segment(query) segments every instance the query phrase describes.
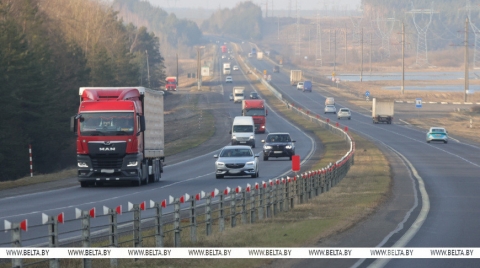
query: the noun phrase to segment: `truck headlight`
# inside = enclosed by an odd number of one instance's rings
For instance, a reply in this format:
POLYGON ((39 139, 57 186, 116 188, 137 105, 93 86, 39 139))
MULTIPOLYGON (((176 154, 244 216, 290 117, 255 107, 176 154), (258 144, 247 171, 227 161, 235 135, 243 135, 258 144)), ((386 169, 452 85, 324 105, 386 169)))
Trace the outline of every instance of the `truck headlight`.
POLYGON ((268 149, 266 150, 271 149, 272 149, 272 146, 264 145, 264 149, 268 149))
POLYGON ((85 162, 77 162, 78 167, 84 168, 88 168, 88 164, 85 162))
POLYGON ((127 165, 127 167, 134 167, 138 165, 138 161, 129 161, 127 165))
POLYGON ((232 139, 236 140, 236 136, 234 135, 233 134, 232 139))
POLYGON ((285 148, 288 149, 292 149, 292 145, 286 145, 285 148))
POLYGON ((252 135, 251 134, 250 139, 254 139, 254 136, 252 135))

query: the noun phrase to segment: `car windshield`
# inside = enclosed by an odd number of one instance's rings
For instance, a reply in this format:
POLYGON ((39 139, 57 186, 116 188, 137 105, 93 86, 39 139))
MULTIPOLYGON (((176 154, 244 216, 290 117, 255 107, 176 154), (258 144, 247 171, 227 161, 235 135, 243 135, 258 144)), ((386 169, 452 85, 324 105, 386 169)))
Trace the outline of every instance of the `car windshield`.
POLYGON ((239 132, 253 132, 253 126, 251 125, 234 125, 233 127, 233 131, 234 133, 239 132))
POLYGON ((347 109, 340 109, 340 112, 349 112, 349 110, 347 109))
POLYGON ((267 142, 291 142, 290 136, 288 135, 278 134, 274 134, 276 135, 269 135, 267 138, 267 142))
POLYGON ((245 149, 241 149, 233 148, 231 149, 225 149, 221 151, 220 157, 249 157, 253 156, 253 154, 251 150, 247 148, 245 149))
POLYGON ((331 109, 336 108, 332 105, 327 105, 326 108, 331 109))

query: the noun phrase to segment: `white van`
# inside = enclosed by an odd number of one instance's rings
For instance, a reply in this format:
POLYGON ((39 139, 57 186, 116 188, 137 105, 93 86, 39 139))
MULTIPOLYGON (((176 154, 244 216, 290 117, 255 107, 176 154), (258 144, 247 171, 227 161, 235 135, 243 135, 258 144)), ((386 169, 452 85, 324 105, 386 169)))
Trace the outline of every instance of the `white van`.
POLYGON ((230 132, 231 136, 231 145, 249 145, 253 148, 255 148, 255 127, 253 119, 251 116, 236 116, 233 121, 232 128, 230 132))

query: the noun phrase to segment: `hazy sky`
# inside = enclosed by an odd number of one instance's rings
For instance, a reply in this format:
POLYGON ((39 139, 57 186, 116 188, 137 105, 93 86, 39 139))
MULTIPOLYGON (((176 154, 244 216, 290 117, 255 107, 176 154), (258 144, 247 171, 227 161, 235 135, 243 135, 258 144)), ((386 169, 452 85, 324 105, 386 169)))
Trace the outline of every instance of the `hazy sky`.
MULTIPOLYGON (((273 9, 279 9, 288 10, 290 2, 293 11, 295 8, 295 3, 298 3, 298 8, 303 10, 324 9, 330 10, 332 9, 341 10, 350 9, 348 10, 356 9, 359 7, 361 0, 268 0, 268 7, 270 9, 273 2, 273 9)), ((206 9, 231 8, 235 7, 237 3, 244 2, 239 0, 148 0, 152 5, 165 8, 182 7, 198 8, 202 7, 206 9)), ((254 3, 262 6, 262 9, 265 9, 265 4, 267 0, 253 0, 254 3)))

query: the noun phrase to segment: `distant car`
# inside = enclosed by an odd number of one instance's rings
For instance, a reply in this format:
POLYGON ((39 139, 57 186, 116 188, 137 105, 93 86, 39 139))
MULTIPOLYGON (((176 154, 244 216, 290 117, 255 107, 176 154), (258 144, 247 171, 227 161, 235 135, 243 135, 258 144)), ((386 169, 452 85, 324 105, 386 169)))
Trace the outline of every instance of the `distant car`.
POLYGON ((232 83, 233 81, 232 76, 226 76, 226 78, 225 82, 228 83, 232 83))
POLYGON ((427 143, 430 143, 432 141, 443 141, 444 143, 448 143, 448 133, 445 128, 441 127, 431 127, 427 133, 426 135, 426 139, 427 143))
POLYGON ((236 64, 235 66, 234 64, 233 69, 235 71, 239 70, 239 68, 236 64))
POLYGON ((259 99, 258 93, 256 92, 251 92, 250 95, 250 99, 259 99))
POLYGON ((253 178, 259 177, 259 163, 258 158, 259 154, 255 155, 253 151, 250 146, 238 145, 234 145, 232 146, 226 146, 222 149, 218 155, 214 155, 214 158, 217 158, 215 165, 215 174, 217 179, 223 178, 225 176, 250 176, 253 178))
POLYGON ((224 55, 222 55, 222 59, 225 59, 227 57, 224 55))
POLYGON ((273 73, 279 73, 280 68, 278 67, 280 66, 276 65, 273 67, 273 73))
POLYGON ((335 105, 335 101, 333 97, 327 97, 325 101, 325 105, 335 105))
POLYGON ((230 93, 229 98, 230 101, 233 101, 234 99, 233 93, 230 93))
POLYGON ((304 88, 304 82, 298 82, 297 85, 297 90, 303 90, 304 88))
POLYGON ((327 113, 331 113, 336 114, 336 107, 333 105, 326 105, 324 111, 325 115, 327 113))
POLYGON ((347 108, 340 108, 337 114, 337 118, 339 119, 346 118, 349 120, 351 119, 351 113, 349 109, 347 108))
POLYGON ((312 82, 310 81, 304 81, 303 84, 303 92, 307 91, 312 92, 312 82))
POLYGON ((295 144, 294 146, 295 141, 291 139, 290 134, 288 133, 269 133, 265 140, 262 140, 262 143, 264 143, 263 150, 263 160, 268 162, 269 157, 287 157, 291 160, 293 155, 295 155, 295 144))

